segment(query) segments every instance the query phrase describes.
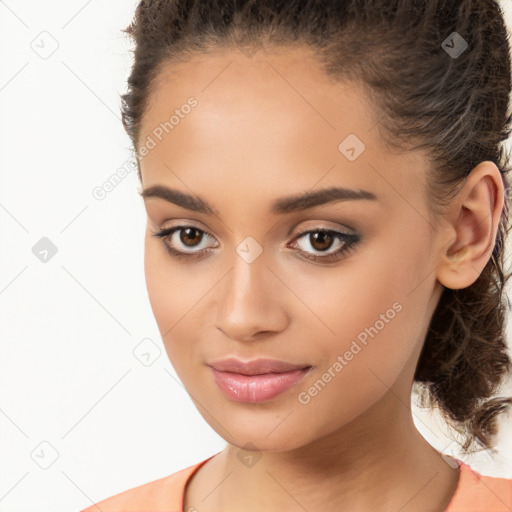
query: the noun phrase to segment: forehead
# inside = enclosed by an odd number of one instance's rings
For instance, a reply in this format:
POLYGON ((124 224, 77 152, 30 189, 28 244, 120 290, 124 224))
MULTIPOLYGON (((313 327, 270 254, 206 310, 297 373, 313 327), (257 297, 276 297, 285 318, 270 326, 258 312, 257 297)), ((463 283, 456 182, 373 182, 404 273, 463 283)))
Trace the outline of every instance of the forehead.
POLYGON ((273 121, 294 123, 299 120, 309 122, 311 128, 321 136, 323 130, 338 131, 349 128, 359 131, 361 136, 374 127, 379 119, 379 113, 374 111, 375 107, 366 96, 361 83, 337 82, 323 72, 318 61, 309 49, 285 49, 278 54, 261 50, 249 57, 238 50, 218 50, 209 54, 196 56, 187 61, 163 63, 151 90, 143 121, 143 127, 146 132, 162 121, 163 117, 184 103, 188 97, 195 96, 200 104, 202 113, 227 119, 262 118, 271 112, 275 117, 267 120, 264 128, 268 131, 274 125, 273 121))
POLYGON ((283 189, 291 193, 313 187, 321 179, 324 185, 342 184, 347 187, 380 189, 380 197, 397 196, 396 181, 410 196, 422 181, 425 164, 424 154, 417 153, 392 154, 379 137, 378 125, 381 115, 361 84, 347 81, 336 82, 325 74, 311 52, 302 49, 288 50, 276 54, 260 50, 250 57, 237 50, 224 50, 197 57, 185 62, 164 64, 151 92, 141 127, 140 143, 152 138, 156 143, 140 163, 144 187, 160 183, 179 184, 178 175, 204 190, 211 190, 220 182, 237 183, 241 189, 282 196, 283 189), (185 108, 190 97, 195 99, 196 105, 192 108, 185 108), (168 119, 175 115, 171 126, 168 119), (272 194, 276 188, 282 193, 272 194))

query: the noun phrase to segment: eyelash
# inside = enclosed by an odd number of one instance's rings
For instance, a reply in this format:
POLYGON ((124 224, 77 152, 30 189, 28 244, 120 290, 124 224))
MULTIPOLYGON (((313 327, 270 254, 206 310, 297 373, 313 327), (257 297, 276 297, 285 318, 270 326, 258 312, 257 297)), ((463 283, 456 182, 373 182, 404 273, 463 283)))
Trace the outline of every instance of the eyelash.
MULTIPOLYGON (((325 256, 306 255, 301 255, 303 258, 317 262, 325 262, 329 263, 338 260, 354 251, 360 240, 360 235, 343 233, 328 229, 319 228, 299 233, 292 241, 298 240, 308 234, 321 232, 333 234, 335 239, 342 241, 344 244, 341 248, 325 256)), ((168 244, 166 240, 171 237, 174 232, 181 231, 190 228, 208 236, 214 238, 209 232, 190 225, 183 225, 154 231, 152 229, 152 235, 162 239, 164 245, 170 255, 177 260, 186 259, 192 261, 202 258, 207 252, 211 252, 211 248, 198 251, 194 253, 187 253, 174 249, 168 244)))

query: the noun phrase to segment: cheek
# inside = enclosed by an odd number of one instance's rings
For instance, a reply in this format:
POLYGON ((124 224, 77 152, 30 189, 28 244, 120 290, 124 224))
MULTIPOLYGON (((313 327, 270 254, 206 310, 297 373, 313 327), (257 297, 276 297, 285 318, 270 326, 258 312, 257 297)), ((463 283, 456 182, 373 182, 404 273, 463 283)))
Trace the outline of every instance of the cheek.
POLYGON ((206 294, 211 285, 194 267, 177 263, 167 252, 161 240, 157 240, 150 234, 146 234, 144 256, 144 269, 147 292, 153 314, 169 359, 178 373, 184 368, 198 363, 200 356, 195 352, 199 349, 195 341, 199 336, 201 317, 201 297, 206 294))
POLYGON ((192 285, 187 286, 185 275, 173 261, 166 251, 161 240, 157 240, 150 234, 146 234, 144 257, 144 271, 147 291, 152 310, 163 340, 167 345, 167 340, 171 338, 178 327, 180 318, 186 313, 185 307, 193 303, 194 297, 187 297, 191 293, 192 285))
POLYGON ((314 351, 318 356, 321 363, 315 377, 318 390, 317 407, 326 409, 336 401, 340 403, 339 415, 345 414, 341 405, 358 404, 363 407, 367 406, 390 386, 403 371, 413 371, 411 363, 423 343, 425 328, 429 320, 426 309, 430 292, 428 288, 431 283, 420 276, 421 259, 420 253, 413 253, 404 246, 400 257, 388 247, 375 245, 375 249, 352 261, 324 279, 303 276, 297 282, 297 292, 318 316, 322 323, 316 320, 305 322, 301 330, 307 338, 317 340, 314 351), (315 281, 318 286, 314 289, 309 285, 315 281))
POLYGON ((172 307, 175 296, 175 293, 169 293, 169 286, 172 286, 171 278, 172 274, 165 271, 166 266, 162 260, 161 251, 153 239, 151 234, 146 232, 144 255, 144 269, 146 285, 148 293, 148 297, 156 320, 162 334, 171 326, 170 322, 167 326, 163 326, 163 321, 166 316, 166 311, 172 311, 172 307))

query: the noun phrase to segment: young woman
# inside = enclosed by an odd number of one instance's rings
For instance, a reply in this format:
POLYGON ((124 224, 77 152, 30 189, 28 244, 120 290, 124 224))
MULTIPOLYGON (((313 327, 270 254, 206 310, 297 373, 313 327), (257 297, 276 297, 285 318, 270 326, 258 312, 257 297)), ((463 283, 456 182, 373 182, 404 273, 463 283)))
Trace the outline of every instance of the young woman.
POLYGON ((441 409, 449 425, 462 434, 464 452, 495 448, 496 421, 512 402, 497 391, 511 367, 504 332, 508 310, 504 251, 509 227, 509 164, 503 143, 510 134, 509 98, 511 87, 510 49, 502 12, 496 0, 225 0, 221 1, 141 0, 128 31, 136 45, 128 92, 123 97, 123 121, 137 154, 141 192, 147 212, 145 271, 150 301, 169 359, 204 419, 228 442, 224 450, 174 474, 121 493, 90 506, 86 511, 313 512, 495 512, 512 510, 512 480, 481 475, 460 460, 441 455, 415 429, 410 406, 412 386, 421 386, 423 401, 441 409))

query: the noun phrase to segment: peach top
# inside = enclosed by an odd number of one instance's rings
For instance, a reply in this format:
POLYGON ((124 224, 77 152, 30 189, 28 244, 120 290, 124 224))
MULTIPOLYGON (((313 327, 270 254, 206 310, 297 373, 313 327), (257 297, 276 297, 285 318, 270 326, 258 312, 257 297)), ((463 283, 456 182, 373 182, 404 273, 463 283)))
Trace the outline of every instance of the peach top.
MULTIPOLYGON (((188 512, 183 510, 185 488, 188 482, 197 470, 215 455, 207 459, 167 476, 125 491, 96 503, 80 512, 144 512, 188 512)), ((460 468, 458 486, 448 506, 444 512, 512 512, 512 479, 485 476, 481 475, 459 460, 455 459, 460 468)))

